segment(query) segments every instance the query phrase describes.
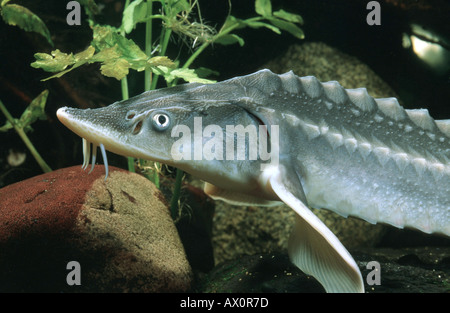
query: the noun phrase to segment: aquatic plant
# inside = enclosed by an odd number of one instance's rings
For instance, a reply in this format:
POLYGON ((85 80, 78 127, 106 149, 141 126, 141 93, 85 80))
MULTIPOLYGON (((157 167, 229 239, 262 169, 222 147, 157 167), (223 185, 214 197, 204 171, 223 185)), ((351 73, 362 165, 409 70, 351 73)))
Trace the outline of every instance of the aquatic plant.
MULTIPOLYGON (((0 99, 0 111, 6 116, 6 121, 4 125, 0 127, 0 132, 5 132, 11 129, 16 131, 39 165, 44 172, 50 172, 51 169, 41 156, 32 143, 26 133, 32 130, 31 124, 39 119, 46 120, 46 117, 44 109, 48 95, 48 90, 45 90, 31 101, 30 105, 26 108, 19 119, 14 118, 0 99)), ((42 20, 30 10, 23 6, 15 4, 8 4, 9 0, 3 0, 0 4, 0 10, 3 21, 9 25, 16 26, 26 31, 39 33, 53 46, 49 31, 42 20)))
POLYGON ((26 134, 26 132, 33 130, 30 125, 39 119, 46 120, 46 115, 44 110, 48 94, 48 90, 43 90, 36 98, 32 100, 30 104, 24 111, 19 119, 15 119, 9 112, 1 100, 0 101, 0 110, 5 116, 7 120, 4 125, 0 127, 0 132, 5 132, 11 129, 15 130, 21 138, 39 165, 44 172, 50 172, 52 170, 40 155, 26 134))
POLYGON ((31 32, 35 32, 42 35, 48 42, 53 47, 53 43, 51 39, 50 33, 44 22, 35 14, 27 8, 23 6, 16 4, 8 4, 9 0, 3 0, 0 4, 0 10, 3 21, 6 23, 13 26, 17 26, 23 30, 31 32))

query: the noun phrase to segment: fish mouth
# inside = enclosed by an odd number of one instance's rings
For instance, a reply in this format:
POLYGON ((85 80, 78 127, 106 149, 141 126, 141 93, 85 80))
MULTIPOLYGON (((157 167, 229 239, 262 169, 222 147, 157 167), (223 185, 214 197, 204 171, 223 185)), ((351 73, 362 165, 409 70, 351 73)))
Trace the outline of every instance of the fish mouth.
POLYGON ((85 112, 91 109, 82 110, 73 108, 63 107, 57 110, 56 114, 61 123, 78 135, 83 138, 83 169, 87 168, 91 158, 92 167, 91 172, 96 160, 97 148, 99 147, 103 157, 106 171, 108 172, 106 150, 127 157, 131 157, 140 158, 170 164, 173 162, 168 158, 164 157, 162 153, 155 153, 152 155, 151 151, 146 151, 127 143, 127 136, 101 126, 91 121, 95 115, 95 108, 93 111, 92 116, 84 118, 80 118, 78 112, 85 112))
MULTIPOLYGON (((110 131, 101 129, 101 127, 97 125, 94 125, 89 121, 81 119, 75 114, 70 113, 69 110, 78 110, 73 108, 63 107, 57 110, 56 114, 61 123, 63 124, 72 131, 89 142, 96 144, 96 145, 105 144, 110 148, 114 148, 118 144, 112 139, 114 138, 110 131)), ((112 151, 115 149, 107 149, 112 151)))
POLYGON ((78 131, 83 123, 76 122, 75 118, 66 111, 67 107, 64 107, 57 110, 57 116, 60 121, 67 127, 74 132, 82 137, 83 156, 83 160, 82 169, 86 171, 91 159, 91 168, 89 174, 93 171, 96 163, 97 152, 97 148, 100 147, 100 149, 104 163, 105 171, 105 180, 107 179, 109 171, 108 164, 107 156, 105 146, 100 142, 92 142, 86 139, 83 135, 90 131, 86 128, 82 131, 78 131))

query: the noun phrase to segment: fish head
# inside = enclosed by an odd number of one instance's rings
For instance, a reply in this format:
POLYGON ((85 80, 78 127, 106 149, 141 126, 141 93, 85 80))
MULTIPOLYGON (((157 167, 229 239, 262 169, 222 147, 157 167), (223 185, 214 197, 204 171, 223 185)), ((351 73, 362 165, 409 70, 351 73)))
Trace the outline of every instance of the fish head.
POLYGON ((241 177, 247 173, 248 177, 252 176, 258 165, 257 156, 249 155, 252 145, 251 136, 258 136, 259 128, 262 121, 239 105, 222 97, 210 95, 212 85, 187 84, 174 87, 146 92, 138 96, 100 108, 92 109, 60 108, 57 112, 58 119, 66 126, 81 137, 96 145, 103 145, 107 150, 120 155, 160 162, 177 167, 205 180, 221 185, 232 182, 249 182, 241 177), (240 134, 233 127, 239 127, 244 132, 240 134))

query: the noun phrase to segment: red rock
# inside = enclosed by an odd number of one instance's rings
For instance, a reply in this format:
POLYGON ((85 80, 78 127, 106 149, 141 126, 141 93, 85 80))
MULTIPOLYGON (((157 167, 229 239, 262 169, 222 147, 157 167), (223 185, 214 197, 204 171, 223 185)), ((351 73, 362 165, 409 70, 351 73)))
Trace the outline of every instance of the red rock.
POLYGON ((104 166, 97 166, 91 174, 77 166, 41 175, 0 189, 0 291, 65 291, 135 291, 140 292, 187 291, 193 277, 177 232, 161 194, 151 182, 140 176, 111 166, 108 180, 104 181, 104 166), (69 272, 65 267, 69 261, 78 261, 81 267, 81 286, 68 286, 65 279, 69 272))
MULTIPOLYGON (((10 185, 0 189, 0 245, 12 238, 17 239, 23 236, 34 236, 42 233, 55 235, 67 232, 73 229, 78 215, 84 203, 86 193, 91 187, 95 180, 104 176, 104 167, 97 166, 92 173, 88 175, 88 171, 83 171, 80 166, 58 170, 31 178, 27 180, 10 185)), ((117 168, 111 168, 112 171, 124 171, 117 168)))

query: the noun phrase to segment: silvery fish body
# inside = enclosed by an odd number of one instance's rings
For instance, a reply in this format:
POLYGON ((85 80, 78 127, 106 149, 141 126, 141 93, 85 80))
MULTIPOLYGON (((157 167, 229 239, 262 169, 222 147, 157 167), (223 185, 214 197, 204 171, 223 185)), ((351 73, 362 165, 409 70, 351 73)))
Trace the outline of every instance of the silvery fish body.
POLYGON ((412 227, 428 233, 435 232, 450 235, 450 120, 433 121, 426 110, 404 110, 395 98, 375 99, 368 95, 365 89, 345 89, 336 82, 322 83, 312 76, 299 77, 290 72, 279 76, 266 69, 249 75, 213 84, 188 84, 144 93, 134 98, 95 110, 59 109, 58 116, 62 122, 85 140, 119 154, 159 161, 178 167, 207 181, 204 191, 217 199, 243 204, 271 204, 275 201, 283 201, 297 213, 296 225, 289 242, 289 252, 292 261, 304 271, 316 277, 328 291, 364 291, 364 286, 359 269, 352 257, 330 230, 310 211, 308 207, 326 208, 345 216, 350 215, 357 216, 373 223, 381 222, 400 227, 412 227), (268 138, 267 151, 260 149, 256 157, 238 158, 239 152, 249 157, 255 142, 260 146, 268 138), (241 125, 246 132, 243 141, 236 137, 236 129, 229 125, 241 125), (201 153, 206 151, 215 155, 202 158, 201 153), (250 141, 251 134, 258 135, 258 141, 250 141), (269 152, 270 159, 261 157, 269 152), (231 146, 235 151, 224 151, 231 146))
POLYGON ((357 216, 373 223, 384 222, 401 228, 407 226, 429 233, 438 232, 450 235, 450 120, 436 121, 431 118, 426 110, 404 110, 395 98, 375 99, 368 95, 366 89, 345 89, 336 82, 321 83, 314 77, 298 77, 291 73, 278 75, 265 71, 260 73, 258 78, 246 77, 247 83, 241 81, 243 94, 250 99, 245 107, 256 112, 265 123, 283 125, 280 129, 280 139, 287 144, 281 146, 280 156, 290 156, 300 176, 308 204, 313 207, 330 209, 344 216, 350 215, 357 216), (255 83, 259 78, 261 86, 255 83))

